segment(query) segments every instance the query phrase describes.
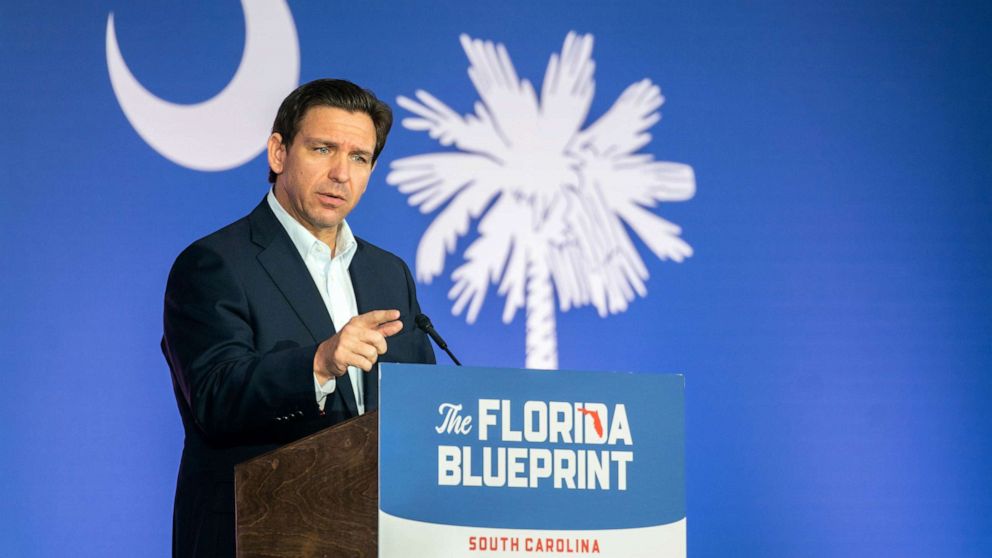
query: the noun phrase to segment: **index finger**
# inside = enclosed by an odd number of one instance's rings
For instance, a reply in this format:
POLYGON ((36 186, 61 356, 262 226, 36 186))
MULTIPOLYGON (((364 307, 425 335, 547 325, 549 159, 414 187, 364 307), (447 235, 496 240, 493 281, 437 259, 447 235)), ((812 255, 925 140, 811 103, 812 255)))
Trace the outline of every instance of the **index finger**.
POLYGON ((376 328, 382 324, 394 321, 400 319, 400 311, 393 309, 388 310, 375 310, 356 316, 352 319, 360 325, 372 329, 376 328))

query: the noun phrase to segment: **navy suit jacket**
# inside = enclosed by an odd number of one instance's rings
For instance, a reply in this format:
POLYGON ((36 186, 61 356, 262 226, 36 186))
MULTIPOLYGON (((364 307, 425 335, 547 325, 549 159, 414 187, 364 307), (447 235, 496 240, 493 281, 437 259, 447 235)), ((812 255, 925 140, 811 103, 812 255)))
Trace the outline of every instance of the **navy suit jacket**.
MULTIPOLYGON (((313 361, 318 345, 335 333, 333 323, 306 267, 292 242, 264 199, 250 215, 192 244, 179 255, 169 275, 165 298, 163 352, 169 364, 186 438, 178 478, 174 514, 173 551, 175 556, 234 556, 234 518, 233 469, 238 463, 358 414, 351 382, 339 380, 321 415, 314 394, 313 361)), ((434 353, 426 336, 414 326, 414 318, 420 311, 410 270, 398 257, 358 238, 358 248, 349 267, 359 314, 378 309, 399 309, 404 328, 387 340, 388 349, 379 362, 435 363, 434 353)), ((365 375, 367 411, 377 408, 377 370, 365 375)))

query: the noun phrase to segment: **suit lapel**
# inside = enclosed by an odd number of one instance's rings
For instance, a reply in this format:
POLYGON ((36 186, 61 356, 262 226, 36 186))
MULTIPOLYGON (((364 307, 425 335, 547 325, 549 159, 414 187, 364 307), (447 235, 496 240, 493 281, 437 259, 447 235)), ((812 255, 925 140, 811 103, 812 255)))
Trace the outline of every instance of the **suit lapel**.
POLYGON ((367 289, 374 277, 372 269, 370 267, 364 253, 364 242, 356 238, 357 248, 355 253, 349 266, 349 274, 355 295, 358 314, 360 315, 376 309, 374 305, 376 301, 368 299, 374 298, 374 289, 367 289))
POLYGON ((249 216, 251 225, 252 241, 262 248, 257 257, 260 264, 275 284, 311 334, 315 342, 319 343, 334 334, 334 326, 306 266, 289 237, 269 208, 267 200, 263 200, 249 216))
MULTIPOLYGON (((356 252, 349 266, 349 274, 355 295, 358 314, 363 314, 373 310, 382 309, 381 305, 376 297, 376 293, 383 292, 374 285, 376 276, 365 253, 364 241, 356 238, 357 246, 356 252)), ((365 388, 365 411, 369 412, 378 408, 378 364, 369 372, 363 372, 363 384, 365 388)))
MULTIPOLYGON (((262 248, 257 257, 260 264, 275 284, 310 333, 315 343, 320 343, 335 334, 335 328, 318 290, 306 266, 285 230, 276 218, 268 204, 264 198, 250 215, 252 241, 262 248)), ((352 416, 357 415, 357 406, 354 391, 346 375, 337 380, 335 391, 339 394, 352 416)))

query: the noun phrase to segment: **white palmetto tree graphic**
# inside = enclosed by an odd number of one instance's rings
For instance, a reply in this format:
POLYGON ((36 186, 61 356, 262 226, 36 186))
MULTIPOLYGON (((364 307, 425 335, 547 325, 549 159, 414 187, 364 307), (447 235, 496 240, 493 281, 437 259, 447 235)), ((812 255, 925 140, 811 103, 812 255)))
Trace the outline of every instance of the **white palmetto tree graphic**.
POLYGON ((427 91, 416 90, 416 100, 401 96, 397 104, 415 115, 401 121, 406 129, 425 132, 445 146, 458 149, 403 158, 393 162, 386 181, 409 196, 408 202, 425 214, 442 208, 421 238, 416 257, 416 276, 426 284, 443 272, 446 257, 476 218, 478 236, 464 251, 464 262, 452 272, 453 286, 449 293, 455 316, 464 312, 468 323, 475 322, 491 283, 506 298, 502 318, 508 324, 521 307, 526 313, 526 367, 531 368, 558 368, 555 293, 560 311, 591 304, 601 316, 625 311, 636 295, 645 296, 648 271, 624 225, 634 231, 658 258, 682 262, 693 250, 680 236, 681 228, 650 211, 657 203, 690 199, 695 191, 694 172, 688 165, 654 160, 651 154, 634 153, 651 141, 647 130, 660 120, 661 90, 648 79, 631 84, 599 119, 583 129, 594 94, 593 36, 568 33, 560 53, 550 56, 539 100, 530 81, 519 78, 504 46, 461 35, 461 43, 470 63, 468 74, 479 94, 473 113, 462 117, 427 91))

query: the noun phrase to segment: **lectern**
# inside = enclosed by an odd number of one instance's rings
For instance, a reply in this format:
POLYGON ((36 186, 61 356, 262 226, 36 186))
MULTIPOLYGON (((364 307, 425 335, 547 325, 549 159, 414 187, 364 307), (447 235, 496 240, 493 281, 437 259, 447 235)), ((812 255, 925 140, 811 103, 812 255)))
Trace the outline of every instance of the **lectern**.
POLYGON ((339 424, 237 466, 235 472, 238 557, 476 558, 486 555, 594 555, 604 558, 685 558, 686 552, 684 469, 684 377, 680 375, 568 371, 557 372, 386 363, 380 366, 378 411, 339 424))
POLYGON ((378 412, 373 412, 339 424, 238 465, 235 470, 237 550, 238 558, 315 557, 350 557, 373 558, 377 556, 378 470, 378 412))

